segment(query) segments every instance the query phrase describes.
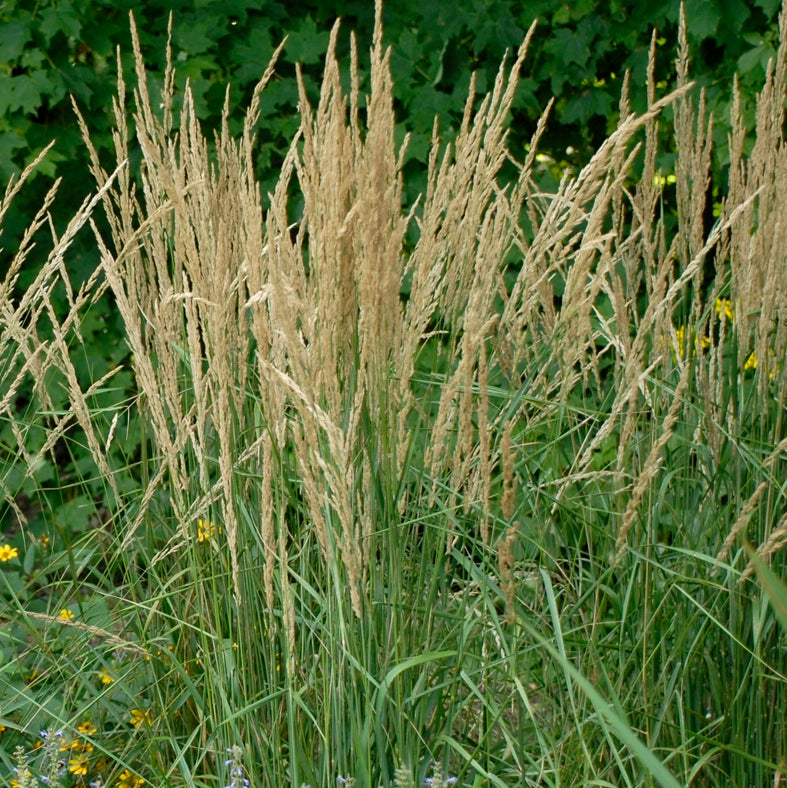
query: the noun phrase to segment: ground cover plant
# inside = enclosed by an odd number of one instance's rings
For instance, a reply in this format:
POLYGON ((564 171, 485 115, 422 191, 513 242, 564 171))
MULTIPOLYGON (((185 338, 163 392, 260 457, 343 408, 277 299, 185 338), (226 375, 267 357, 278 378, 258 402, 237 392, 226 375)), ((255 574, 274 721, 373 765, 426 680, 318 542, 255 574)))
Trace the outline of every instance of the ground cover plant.
MULTIPOLYGON (((712 230, 705 228, 713 127, 701 95, 691 89, 685 37, 677 54, 678 90, 659 98, 651 71, 646 112, 633 114, 624 85, 618 126, 585 167, 547 194, 533 179, 547 114, 522 157, 507 148, 507 121, 529 41, 501 67, 488 96, 469 95, 461 127, 448 147, 434 131, 425 192, 415 206, 405 204, 389 60, 378 18, 370 59, 370 93, 343 88, 332 36, 318 103, 299 85, 300 125, 265 207, 254 165, 255 131, 273 62, 257 87, 238 135, 224 122, 212 140, 202 132, 189 89, 177 96, 171 58, 161 90, 149 87, 137 33, 132 26, 135 73, 119 77, 112 162, 91 144, 89 118, 78 117, 96 186, 63 234, 46 225, 55 185, 18 250, 0 292, 0 493, 3 499, 0 717, 5 784, 194 786, 456 785, 780 785, 787 767, 784 636, 775 616, 785 537, 787 274, 779 241, 787 224, 783 102, 787 29, 758 100, 755 138, 748 145, 735 84, 731 86, 730 177, 712 230), (95 270, 77 285, 69 275, 69 247, 78 232, 94 231, 95 270), (124 342, 108 342, 104 358, 85 352, 84 335, 104 332, 107 297, 122 321, 124 342), (14 290, 29 253, 50 229, 48 261, 20 296, 14 290), (667 106, 674 120, 675 172, 656 168, 667 106), (662 211, 666 188, 675 190, 676 218, 662 211)), ((33 167, 4 194, 0 218, 23 185, 33 167)))

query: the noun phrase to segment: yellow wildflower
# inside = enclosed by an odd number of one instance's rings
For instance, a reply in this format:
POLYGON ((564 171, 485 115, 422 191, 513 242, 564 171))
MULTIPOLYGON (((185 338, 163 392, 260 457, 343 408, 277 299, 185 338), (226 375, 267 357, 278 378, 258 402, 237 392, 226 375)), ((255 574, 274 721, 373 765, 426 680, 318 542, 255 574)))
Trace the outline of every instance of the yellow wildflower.
POLYGON ((145 785, 145 779, 131 773, 130 770, 126 769, 118 776, 117 788, 141 788, 141 786, 145 785))
POLYGON ((677 179, 674 174, 668 174, 664 176, 659 173, 654 175, 653 184, 656 188, 662 189, 666 186, 675 184, 677 179))
MULTIPOLYGON (((687 350, 686 329, 683 325, 675 329, 675 335, 677 342, 677 356, 675 351, 675 347, 672 348, 673 354, 673 360, 677 362, 678 359, 684 359, 687 350)), ((695 343, 695 346, 692 350, 692 356, 696 355, 697 346, 704 350, 709 346, 710 342, 709 337, 703 337, 695 343)))
POLYGON ((74 617, 74 613, 68 609, 62 609, 60 612, 58 617, 63 620, 72 620, 74 617))
MULTIPOLYGON (((768 373, 769 379, 773 380, 776 375, 781 369, 782 365, 775 360, 775 353, 772 348, 768 348, 767 357, 770 364, 770 369, 768 373)), ((748 371, 752 370, 756 370, 760 368, 758 358, 755 351, 751 351, 744 364, 744 370, 748 371)))
POLYGON ((18 549, 7 544, 0 547, 0 561, 5 562, 14 558, 18 557, 18 549))
MULTIPOLYGON (((28 769, 26 769, 23 774, 20 774, 20 778, 24 781, 24 784, 30 784, 32 777, 32 772, 28 769)), ((19 779, 12 779, 10 782, 12 788, 18 788, 20 783, 19 779)))
POLYGON ((724 315, 728 321, 733 322, 733 317, 732 302, 728 299, 717 298, 715 304, 715 311, 720 318, 724 315))
POLYGON ((216 526, 215 522, 199 519, 198 522, 198 530, 197 535, 199 543, 202 543, 214 537, 217 533, 222 534, 222 528, 216 526))
POLYGON ((152 722, 151 714, 149 710, 144 710, 135 708, 130 711, 130 722, 134 727, 138 727, 144 723, 149 726, 152 722))
POLYGON ((84 753, 79 753, 69 760, 69 771, 75 775, 79 776, 83 776, 87 774, 89 763, 89 756, 84 753))
POLYGON ((97 728, 88 720, 84 720, 77 728, 78 732, 84 735, 90 736, 97 732, 97 728))
POLYGON ((98 672, 98 676, 103 684, 106 685, 113 683, 114 679, 106 669, 102 669, 102 670, 98 672))

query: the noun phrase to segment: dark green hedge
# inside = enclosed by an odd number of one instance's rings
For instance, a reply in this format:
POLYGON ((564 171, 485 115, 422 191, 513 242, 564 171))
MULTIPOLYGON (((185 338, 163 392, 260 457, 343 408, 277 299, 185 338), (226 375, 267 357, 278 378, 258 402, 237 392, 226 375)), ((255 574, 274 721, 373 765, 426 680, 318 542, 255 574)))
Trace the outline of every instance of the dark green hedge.
MULTIPOLYGON (((62 174, 75 190, 84 189, 84 153, 76 131, 67 94, 72 93, 86 111, 99 143, 108 147, 109 114, 116 76, 114 52, 121 45, 128 63, 129 38, 128 12, 133 6, 151 69, 162 68, 168 14, 174 14, 174 51, 181 82, 190 79, 201 117, 209 124, 217 122, 227 81, 232 82, 237 106, 241 108, 273 50, 286 33, 290 36, 279 73, 264 99, 264 129, 259 162, 263 179, 276 177, 271 169, 296 126, 294 61, 301 61, 316 85, 332 22, 339 15, 345 20, 342 46, 347 49, 349 29, 356 29, 362 48, 369 46, 373 19, 373 2, 314 1, 295 4, 254 0, 148 0, 144 3, 115 0, 6 0, 0 7, 0 178, 4 182, 52 138, 59 140, 42 171, 46 175, 62 174)), ((630 0, 562 2, 555 0, 395 0, 384 11, 386 38, 393 48, 393 67, 400 117, 414 134, 410 158, 423 163, 434 115, 439 115, 446 134, 458 121, 472 70, 478 70, 481 90, 488 84, 505 52, 519 44, 533 19, 540 21, 518 98, 513 124, 514 146, 525 143, 543 106, 553 94, 559 99, 545 144, 553 157, 564 158, 569 147, 580 162, 614 124, 622 72, 632 68, 635 99, 642 101, 648 48, 653 27, 659 30, 659 78, 668 84, 672 80, 679 2, 674 0, 644 4, 630 0)), ((689 0, 686 7, 694 75, 708 88, 709 102, 719 121, 718 142, 724 143, 728 96, 733 73, 738 72, 749 97, 762 81, 765 63, 776 47, 778 0, 689 0)))

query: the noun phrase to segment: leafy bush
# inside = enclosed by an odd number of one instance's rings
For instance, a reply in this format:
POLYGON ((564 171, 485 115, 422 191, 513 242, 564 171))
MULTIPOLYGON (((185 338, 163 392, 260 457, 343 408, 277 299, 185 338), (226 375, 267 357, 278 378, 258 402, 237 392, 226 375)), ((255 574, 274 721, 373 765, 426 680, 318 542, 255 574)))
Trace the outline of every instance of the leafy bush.
MULTIPOLYGON (((676 41, 679 5, 673 1, 655 6, 620 2, 601 8, 597 2, 566 4, 552 0, 522 5, 505 0, 395 4, 386 9, 387 36, 393 47, 392 69, 397 107, 413 138, 408 156, 425 166, 434 115, 440 116, 444 135, 458 127, 472 70, 479 70, 480 90, 506 50, 517 47, 534 19, 539 19, 528 77, 520 83, 513 105, 512 152, 527 142, 548 99, 558 98, 542 153, 562 161, 569 146, 577 152, 572 163, 581 164, 615 126, 620 83, 626 69, 632 70, 632 100, 639 111, 644 110, 648 51, 654 26, 659 32, 658 80, 675 80, 670 54, 676 41)), ((55 137, 58 141, 39 166, 38 173, 63 175, 70 188, 78 188, 86 160, 73 127, 69 94, 74 95, 90 118, 96 146, 105 153, 111 150, 111 99, 114 91, 116 46, 126 48, 128 4, 98 0, 41 0, 33 9, 18 0, 8 0, 0 11, 0 52, 7 75, 0 89, 0 164, 6 176, 16 173, 55 137)), ((333 18, 342 15, 364 42, 370 41, 374 14, 369 3, 302 2, 295 13, 282 4, 267 2, 262 12, 252 0, 207 0, 191 10, 169 0, 150 0, 138 21, 143 46, 159 58, 164 48, 168 13, 174 13, 174 45, 179 93, 188 79, 199 118, 210 127, 218 127, 226 82, 232 81, 236 108, 246 101, 276 45, 287 35, 288 41, 279 69, 291 77, 295 61, 304 65, 307 87, 316 88, 333 18)), ((729 102, 729 82, 738 73, 745 103, 749 106, 777 43, 775 0, 728 4, 717 1, 687 4, 688 35, 697 79, 708 89, 708 102, 717 119, 716 143, 725 148, 729 102)), ((276 79, 263 97, 264 124, 256 164, 266 172, 271 161, 281 161, 297 124, 297 96, 292 79, 276 79)), ((148 64, 154 82, 161 86, 163 60, 148 64)), ((238 110, 233 111, 233 132, 241 128, 238 110)), ((340 40, 340 55, 347 52, 348 41, 340 40)), ((365 85, 369 74, 361 67, 360 75, 365 85)), ((746 126, 751 130, 754 116, 749 113, 746 126)))

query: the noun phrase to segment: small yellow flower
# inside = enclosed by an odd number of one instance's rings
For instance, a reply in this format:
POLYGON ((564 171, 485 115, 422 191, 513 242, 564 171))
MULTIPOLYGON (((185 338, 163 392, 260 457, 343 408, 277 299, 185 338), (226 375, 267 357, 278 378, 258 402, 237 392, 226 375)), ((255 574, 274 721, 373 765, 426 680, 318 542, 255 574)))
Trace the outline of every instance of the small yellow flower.
POLYGON ((6 562, 14 558, 18 557, 18 549, 7 544, 0 547, 0 561, 6 562))
POLYGON ((99 670, 98 675, 102 683, 106 685, 113 683, 115 679, 114 679, 106 669, 104 669, 100 671, 99 670))
POLYGON ((724 315, 728 321, 733 322, 733 312, 731 300, 718 298, 715 303, 715 311, 720 318, 724 315))
POLYGON ((664 176, 659 173, 654 176, 653 183, 656 188, 662 189, 666 186, 675 184, 677 180, 675 174, 669 174, 664 176))
POLYGON ((141 786, 145 785, 145 779, 131 773, 130 770, 126 769, 118 776, 117 788, 141 788, 141 786))
POLYGON ((198 523, 198 542, 202 543, 208 540, 218 532, 219 534, 223 533, 221 527, 217 527, 213 521, 207 521, 199 518, 198 523))
POLYGON ((89 756, 83 753, 79 753, 69 760, 69 771, 75 775, 79 776, 83 776, 87 774, 89 763, 89 756))
POLYGON ((68 609, 62 609, 60 612, 58 617, 63 620, 70 620, 74 619, 74 613, 68 609))
POLYGON ((135 708, 130 710, 130 722, 134 727, 138 727, 144 723, 148 726, 152 724, 151 711, 135 708))
POLYGON ((684 357, 685 347, 685 326, 681 326, 676 329, 677 349, 678 357, 682 359, 684 357))
POLYGON ((84 735, 90 736, 97 732, 97 728, 88 720, 84 720, 77 728, 78 732, 84 735))
MULTIPOLYGON (((775 352, 770 348, 768 348, 767 357, 770 363, 770 369, 768 373, 769 379, 773 380, 779 370, 781 370, 782 365, 775 361, 775 352)), ((759 360, 754 350, 748 356, 744 364, 744 370, 748 371, 760 369, 759 360)))
MULTIPOLYGON (((677 356, 674 345, 672 349, 673 359, 676 363, 680 359, 684 359, 687 350, 686 327, 682 325, 675 329, 675 335, 677 342, 677 356)), ((709 337, 702 337, 700 340, 696 341, 695 346, 691 352, 691 356, 696 356, 696 352, 698 348, 706 350, 710 343, 709 337)))

